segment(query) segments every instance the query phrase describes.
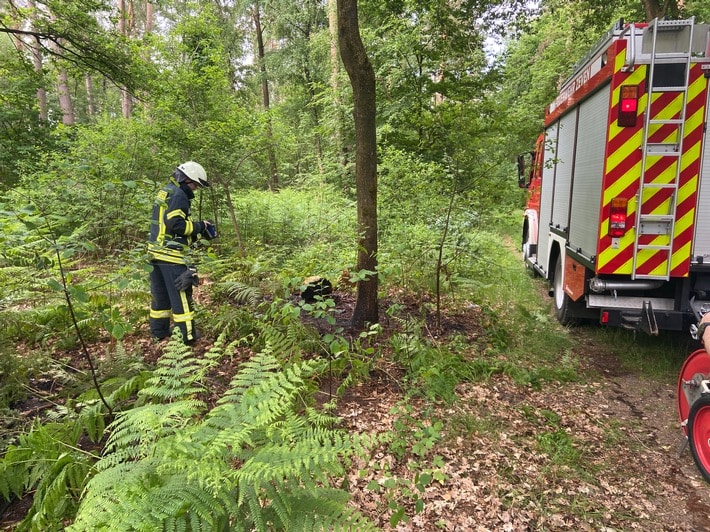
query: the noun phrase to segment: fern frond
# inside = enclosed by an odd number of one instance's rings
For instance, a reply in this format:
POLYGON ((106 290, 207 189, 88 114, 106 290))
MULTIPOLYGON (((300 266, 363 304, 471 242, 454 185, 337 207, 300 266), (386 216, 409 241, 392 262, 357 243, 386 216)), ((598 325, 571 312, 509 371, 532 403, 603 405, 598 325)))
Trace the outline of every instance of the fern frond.
POLYGON ((253 286, 237 281, 220 283, 219 290, 226 292, 233 301, 237 304, 241 304, 254 305, 263 299, 263 295, 261 291, 258 287, 253 286))
POLYGON ((229 389, 221 399, 217 403, 222 404, 228 402, 239 402, 244 392, 270 375, 281 368, 280 364, 273 356, 263 353, 259 353, 241 365, 240 370, 232 379, 229 389))
POLYGON ((350 436, 343 434, 333 433, 326 436, 321 434, 320 437, 309 437, 305 434, 303 440, 294 443, 286 444, 267 443, 259 447, 242 465, 235 475, 240 483, 261 485, 287 477, 294 478, 301 478, 308 476, 318 479, 324 479, 329 475, 340 475, 344 473, 340 458, 352 456, 354 444, 350 436))
POLYGON ((116 419, 109 427, 110 435, 104 449, 106 459, 96 466, 106 465, 111 466, 115 463, 148 455, 156 441, 171 434, 183 428, 194 418, 204 410, 204 402, 190 399, 166 404, 148 404, 117 414, 116 419))
POLYGON ((152 377, 147 380, 145 387, 141 391, 139 395, 159 401, 181 399, 200 392, 203 388, 199 381, 202 375, 201 367, 194 356, 191 347, 182 343, 177 332, 176 332, 166 346, 162 355, 158 361, 157 366, 152 377))
POLYGON ((289 531, 313 531, 356 530, 360 532, 379 530, 359 512, 347 506, 348 494, 340 490, 329 488, 318 488, 309 492, 300 492, 292 498, 292 505, 294 509, 289 520, 289 531))
POLYGON ((97 474, 87 486, 87 493, 74 525, 68 530, 88 530, 108 528, 114 530, 152 530, 171 529, 218 530, 217 523, 225 523, 230 507, 224 497, 217 497, 197 483, 186 482, 184 476, 160 474, 165 464, 162 458, 157 457, 136 462, 125 463, 97 474))
POLYGON ((202 359, 195 357, 190 346, 184 344, 177 332, 166 347, 151 378, 149 377, 140 395, 155 401, 180 400, 201 392, 205 389, 205 376, 209 370, 218 364, 225 354, 234 350, 235 342, 224 348, 224 334, 220 335, 215 343, 202 359))
POLYGON ((191 397, 157 393, 158 388, 178 389, 165 384, 169 378, 188 389, 194 386, 181 368, 211 364, 221 356, 219 346, 207 362, 197 362, 179 347, 161 360, 160 376, 150 382, 152 402, 119 414, 108 429, 111 433, 103 457, 96 466, 97 472, 88 484, 72 530, 112 529, 121 530, 220 530, 228 528, 242 530, 307 529, 323 522, 325 528, 334 529, 353 524, 359 528, 367 528, 367 522, 347 507, 347 493, 329 488, 323 489, 334 475, 341 476, 344 471, 343 462, 367 447, 369 440, 334 429, 338 419, 303 406, 309 404, 310 380, 322 365, 317 361, 303 361, 283 368, 269 349, 263 351, 241 366, 228 391, 210 412, 203 414, 204 405, 191 397))
POLYGON ((60 424, 35 425, 29 433, 21 436, 18 445, 10 446, 0 463, 0 491, 7 500, 12 496, 20 497, 26 492, 35 490, 33 503, 20 527, 49 530, 60 528, 67 515, 71 515, 78 504, 79 496, 93 472, 92 466, 96 457, 77 448, 78 435, 82 431, 76 429, 76 423, 60 424))

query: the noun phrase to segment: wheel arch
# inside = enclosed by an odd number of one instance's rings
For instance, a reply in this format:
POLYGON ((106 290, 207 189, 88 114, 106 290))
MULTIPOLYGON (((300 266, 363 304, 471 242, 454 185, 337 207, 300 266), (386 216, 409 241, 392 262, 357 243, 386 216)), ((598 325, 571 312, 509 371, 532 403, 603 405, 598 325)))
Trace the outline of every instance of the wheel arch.
POLYGON ((554 273, 556 262, 561 256, 561 247, 558 241, 553 241, 547 261, 546 269, 547 273, 547 278, 550 282, 554 280, 554 273))
POLYGON ((532 244, 537 244, 539 232, 538 227, 538 220, 537 211, 530 209, 525 209, 522 233, 522 243, 528 242, 532 244))

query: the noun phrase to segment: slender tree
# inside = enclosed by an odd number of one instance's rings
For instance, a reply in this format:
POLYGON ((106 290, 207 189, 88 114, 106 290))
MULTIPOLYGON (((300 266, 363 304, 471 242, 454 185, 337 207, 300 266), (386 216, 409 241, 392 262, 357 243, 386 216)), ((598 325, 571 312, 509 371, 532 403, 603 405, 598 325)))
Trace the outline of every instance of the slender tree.
MULTIPOLYGON (((39 116, 42 123, 46 123, 48 120, 48 113, 47 94, 44 85, 37 88, 37 96, 39 111, 39 116)), ((35 42, 29 45, 31 51, 33 66, 36 73, 41 76, 43 69, 43 61, 39 43, 35 42)), ((18 42, 23 43, 19 38, 18 42)), ((30 3, 31 7, 34 4, 30 3)))
MULTIPOLYGON (((131 35, 134 24, 133 2, 130 0, 118 0, 118 32, 122 35, 127 38, 131 35)), ((129 119, 133 111, 133 101, 132 96, 126 88, 122 86, 121 91, 121 102, 122 114, 124 118, 129 119)))
POLYGON ((358 248, 358 270, 372 272, 367 278, 358 281, 357 300, 351 323, 354 329, 362 329, 369 323, 379 322, 377 292, 378 288, 377 263, 378 242, 377 237, 377 175, 376 142, 376 107, 374 70, 361 40, 358 19, 357 0, 337 0, 338 20, 338 40, 342 59, 353 89, 355 134, 356 142, 356 180, 357 212, 359 237, 358 248))
POLYGON ((69 76, 67 70, 62 66, 60 66, 57 75, 57 92, 59 104, 62 114, 62 123, 65 125, 73 125, 75 122, 74 107, 69 84, 69 76))
MULTIPOLYGON (((327 4, 330 42, 330 75, 329 80, 330 86, 333 96, 334 126, 334 140, 336 149, 345 155, 340 117, 341 113, 340 88, 339 84, 340 70, 340 64, 338 48, 338 29, 337 0, 328 0, 327 4)), ((345 156, 343 156, 343 167, 347 162, 345 156)))
POLYGON ((255 2, 251 9, 251 14, 254 24, 257 43, 258 63, 261 76, 262 98, 264 109, 267 115, 266 130, 268 147, 267 147, 270 174, 269 187, 270 190, 278 190, 279 186, 279 180, 275 149, 273 139, 273 127, 269 113, 270 107, 270 96, 268 78, 265 57, 265 49, 263 31, 261 20, 261 7, 259 2, 255 2))

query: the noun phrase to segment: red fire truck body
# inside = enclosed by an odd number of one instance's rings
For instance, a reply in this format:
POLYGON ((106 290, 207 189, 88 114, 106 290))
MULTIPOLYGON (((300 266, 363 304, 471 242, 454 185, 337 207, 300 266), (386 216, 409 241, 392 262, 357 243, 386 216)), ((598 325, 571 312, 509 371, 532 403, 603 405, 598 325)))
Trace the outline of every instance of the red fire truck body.
POLYGON ((680 330, 696 322, 710 306, 710 150, 706 132, 709 113, 710 26, 689 21, 656 21, 646 24, 615 24, 582 61, 546 112, 545 131, 538 140, 535 151, 519 160, 519 185, 529 190, 522 235, 523 258, 527 267, 550 281, 557 317, 563 324, 589 317, 609 326, 623 326, 657 334, 659 329, 680 330))

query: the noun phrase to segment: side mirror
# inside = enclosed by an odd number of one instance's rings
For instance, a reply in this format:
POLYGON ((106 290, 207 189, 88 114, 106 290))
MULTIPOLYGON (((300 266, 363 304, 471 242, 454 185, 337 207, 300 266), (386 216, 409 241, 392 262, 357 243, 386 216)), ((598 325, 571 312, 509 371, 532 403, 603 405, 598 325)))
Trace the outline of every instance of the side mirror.
POLYGON ((527 188, 526 178, 525 173, 525 164, 524 155, 518 155, 517 159, 518 177, 518 184, 519 188, 527 188))

